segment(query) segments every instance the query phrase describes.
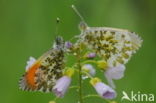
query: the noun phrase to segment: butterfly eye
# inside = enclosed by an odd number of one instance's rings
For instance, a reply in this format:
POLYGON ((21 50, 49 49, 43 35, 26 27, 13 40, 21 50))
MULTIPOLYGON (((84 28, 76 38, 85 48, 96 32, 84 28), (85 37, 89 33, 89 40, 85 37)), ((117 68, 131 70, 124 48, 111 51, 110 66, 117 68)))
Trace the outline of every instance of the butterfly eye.
POLYGON ((63 41, 63 38, 59 36, 57 36, 55 41, 56 41, 57 46, 58 45, 62 43, 61 42, 63 41))

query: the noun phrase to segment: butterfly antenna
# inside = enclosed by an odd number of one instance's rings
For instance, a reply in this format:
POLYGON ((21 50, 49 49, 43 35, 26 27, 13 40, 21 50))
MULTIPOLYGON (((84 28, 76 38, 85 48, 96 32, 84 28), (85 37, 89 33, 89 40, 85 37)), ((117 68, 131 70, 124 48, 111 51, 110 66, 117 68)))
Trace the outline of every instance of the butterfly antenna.
POLYGON ((55 40, 53 41, 55 41, 53 45, 53 48, 57 48, 56 47, 58 43, 59 34, 58 36, 59 32, 58 33, 59 29, 58 31, 59 27, 60 20, 57 16, 56 21, 55 35, 54 33, 55 40))
POLYGON ((80 22, 79 26, 80 30, 84 31, 84 29, 85 31, 88 26, 84 19, 80 13, 74 5, 71 6, 72 8, 75 12, 80 18, 82 21, 83 22, 80 22))
POLYGON ((55 35, 55 39, 58 35, 58 32, 60 20, 57 16, 56 20, 56 24, 55 35))
POLYGON ((76 5, 73 5, 71 6, 74 11, 80 18, 83 22, 85 22, 84 18, 82 16, 75 6, 76 5))

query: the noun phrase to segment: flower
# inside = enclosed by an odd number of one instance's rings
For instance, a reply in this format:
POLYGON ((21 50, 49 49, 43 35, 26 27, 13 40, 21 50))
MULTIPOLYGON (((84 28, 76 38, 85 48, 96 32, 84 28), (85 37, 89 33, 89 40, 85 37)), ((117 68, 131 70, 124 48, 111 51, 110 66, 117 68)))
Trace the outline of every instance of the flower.
POLYGON ((96 53, 90 53, 86 55, 86 59, 87 58, 91 59, 96 57, 96 53))
POLYGON ((33 57, 29 57, 29 58, 28 62, 27 60, 26 71, 28 71, 28 70, 36 61, 37 60, 33 57))
POLYGON ((92 78, 90 81, 90 82, 93 86, 98 94, 103 98, 108 99, 114 99, 116 96, 116 92, 110 87, 102 82, 101 81, 100 79, 96 77, 97 78, 92 78))
POLYGON ((99 60, 98 62, 97 60, 97 67, 99 67, 101 69, 105 70, 107 67, 107 62, 103 60, 99 60))
POLYGON ((74 45, 70 42, 68 41, 66 43, 65 41, 65 46, 68 50, 69 49, 74 45))
POLYGON ((115 86, 112 79, 113 79, 117 80, 122 78, 124 76, 124 72, 126 68, 125 69, 125 65, 121 64, 115 67, 109 67, 104 73, 105 76, 109 84, 112 88, 115 88, 115 86))
POLYGON ((71 77, 74 73, 74 70, 70 68, 65 72, 65 75, 59 79, 57 80, 56 84, 53 88, 53 91, 57 97, 63 97, 69 87, 69 86, 71 82, 71 77))
POLYGON ((57 80, 56 84, 53 88, 53 91, 57 97, 63 97, 69 86, 71 82, 71 78, 68 77, 68 76, 64 76, 62 77, 58 80, 57 80))
POLYGON ((86 64, 82 66, 82 71, 83 69, 86 73, 87 72, 92 76, 94 76, 96 72, 94 68, 91 64, 86 64))

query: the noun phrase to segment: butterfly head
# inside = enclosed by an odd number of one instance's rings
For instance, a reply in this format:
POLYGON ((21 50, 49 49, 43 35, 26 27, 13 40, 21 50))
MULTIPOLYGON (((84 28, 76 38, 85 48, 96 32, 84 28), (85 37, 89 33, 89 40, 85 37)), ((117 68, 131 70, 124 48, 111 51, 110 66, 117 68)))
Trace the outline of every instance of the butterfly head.
POLYGON ((83 21, 81 21, 79 25, 79 29, 82 31, 85 31, 87 29, 88 25, 83 21))
POLYGON ((54 49, 60 49, 64 48, 64 41, 62 37, 61 36, 57 36, 55 40, 55 42, 53 46, 54 49))

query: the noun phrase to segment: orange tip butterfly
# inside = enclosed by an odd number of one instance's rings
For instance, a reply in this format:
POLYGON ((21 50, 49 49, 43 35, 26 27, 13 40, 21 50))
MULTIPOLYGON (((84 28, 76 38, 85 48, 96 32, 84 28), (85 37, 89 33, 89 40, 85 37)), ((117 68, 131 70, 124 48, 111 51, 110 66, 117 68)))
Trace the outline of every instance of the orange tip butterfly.
POLYGON ((113 67, 122 64, 126 64, 131 57, 141 46, 143 40, 135 33, 128 30, 121 29, 108 27, 89 27, 85 22, 83 18, 74 5, 72 5, 73 10, 75 11, 77 15, 81 18, 82 22, 79 25, 80 31, 81 29, 81 34, 78 36, 79 40, 77 43, 83 44, 86 45, 87 48, 93 52, 94 52, 99 55, 99 57, 106 61, 108 66, 113 67))
POLYGON ((38 91, 47 92, 51 92, 53 87, 58 79, 63 75, 64 63, 64 41, 62 37, 57 37, 54 44, 52 49, 51 49, 45 53, 40 57, 36 60, 35 58, 31 57, 30 56, 30 60, 27 62, 26 71, 24 75, 23 75, 19 82, 19 86, 22 90, 31 91, 38 91))

